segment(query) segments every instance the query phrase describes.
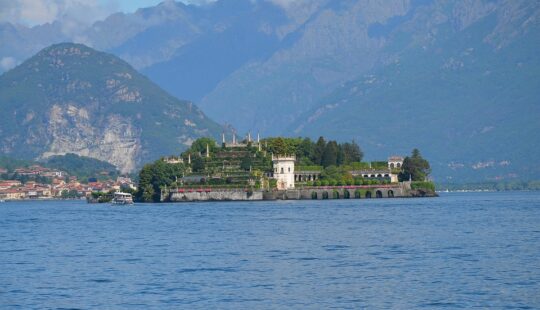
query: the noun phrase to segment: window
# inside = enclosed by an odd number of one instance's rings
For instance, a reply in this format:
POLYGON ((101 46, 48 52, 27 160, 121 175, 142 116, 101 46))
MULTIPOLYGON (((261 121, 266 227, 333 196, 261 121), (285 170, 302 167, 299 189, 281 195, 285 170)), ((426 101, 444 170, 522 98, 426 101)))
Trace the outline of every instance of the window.
POLYGON ((281 169, 281 174, 285 173, 284 172, 283 166, 281 169))
POLYGON ((289 166, 288 168, 288 172, 291 172, 291 168, 289 166))

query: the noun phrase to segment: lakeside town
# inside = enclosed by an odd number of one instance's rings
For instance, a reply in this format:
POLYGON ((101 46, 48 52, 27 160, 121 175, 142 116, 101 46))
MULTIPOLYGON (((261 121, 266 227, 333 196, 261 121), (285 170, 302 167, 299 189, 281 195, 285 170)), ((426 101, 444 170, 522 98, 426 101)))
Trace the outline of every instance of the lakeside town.
POLYGON ((88 197, 94 192, 98 192, 129 191, 135 190, 136 186, 130 177, 117 176, 113 179, 109 177, 107 172, 101 173, 100 178, 92 177, 85 180, 79 180, 77 176, 70 175, 65 171, 48 168, 37 164, 26 167, 19 167, 12 170, 11 171, 5 168, 0 168, 0 200, 51 199, 75 199, 88 197))

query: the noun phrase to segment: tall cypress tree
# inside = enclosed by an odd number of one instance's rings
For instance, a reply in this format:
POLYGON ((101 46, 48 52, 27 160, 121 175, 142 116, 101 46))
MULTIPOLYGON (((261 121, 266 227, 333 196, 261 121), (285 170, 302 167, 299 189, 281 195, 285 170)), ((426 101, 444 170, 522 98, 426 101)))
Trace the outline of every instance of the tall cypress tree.
POLYGON ((320 136, 315 145, 315 147, 312 162, 317 165, 321 165, 322 163, 323 154, 324 154, 326 146, 326 142, 322 136, 320 136))
POLYGON ((336 141, 331 141, 329 142, 328 142, 324 150, 321 162, 322 166, 326 167, 330 166, 335 165, 337 164, 337 160, 339 149, 339 148, 336 141))

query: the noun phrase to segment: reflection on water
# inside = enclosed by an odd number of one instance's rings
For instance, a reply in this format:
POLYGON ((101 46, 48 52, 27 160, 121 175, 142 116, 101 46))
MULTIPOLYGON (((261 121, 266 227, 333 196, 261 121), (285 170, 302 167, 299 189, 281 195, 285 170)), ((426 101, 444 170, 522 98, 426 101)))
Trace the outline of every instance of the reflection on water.
POLYGON ((83 202, 13 202, 0 204, 0 308, 211 308, 350 308, 373 307, 383 308, 454 307, 505 307, 540 308, 540 193, 467 193, 445 195, 434 199, 346 200, 282 202, 165 204, 153 205, 138 204, 133 207, 87 204, 83 202))

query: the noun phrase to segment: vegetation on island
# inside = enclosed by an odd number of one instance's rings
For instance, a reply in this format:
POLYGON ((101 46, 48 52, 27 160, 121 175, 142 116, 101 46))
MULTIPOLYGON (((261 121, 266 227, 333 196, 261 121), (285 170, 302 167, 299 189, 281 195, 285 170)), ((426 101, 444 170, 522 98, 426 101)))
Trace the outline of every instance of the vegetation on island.
POLYGON ((296 171, 310 173, 318 177, 313 180, 296 182, 298 186, 333 186, 390 184, 390 177, 378 177, 366 179, 354 171, 388 171, 399 175, 403 180, 408 181, 410 176, 418 188, 435 188, 431 182, 425 182, 430 172, 429 164, 416 149, 406 158, 402 169, 394 169, 390 171, 386 161, 361 162, 364 155, 359 145, 353 141, 341 143, 332 140, 328 141, 321 137, 316 141, 306 138, 290 138, 277 137, 264 139, 259 143, 249 140, 240 141, 238 145, 223 144, 219 146, 212 138, 201 138, 193 142, 190 148, 180 155, 163 158, 143 166, 139 174, 139 185, 134 197, 139 201, 160 201, 162 193, 179 188, 187 190, 226 189, 244 189, 250 191, 256 189, 264 189, 268 190, 276 188, 276 180, 270 177, 273 171, 272 162, 272 155, 294 155, 296 159, 296 171))
POLYGON ((405 157, 403 163, 402 170, 399 175, 399 181, 405 181, 410 179, 413 181, 425 181, 427 177, 431 172, 431 168, 429 162, 421 156, 419 149, 413 149, 411 156, 405 157))

